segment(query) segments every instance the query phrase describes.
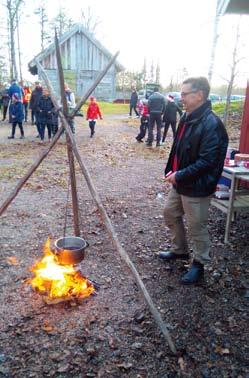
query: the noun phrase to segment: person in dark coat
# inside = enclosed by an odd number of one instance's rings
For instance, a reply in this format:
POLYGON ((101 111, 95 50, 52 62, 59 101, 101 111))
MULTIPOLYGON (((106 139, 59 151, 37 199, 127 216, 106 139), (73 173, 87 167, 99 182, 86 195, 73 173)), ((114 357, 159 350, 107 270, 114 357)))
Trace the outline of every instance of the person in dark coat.
POLYGON ((14 139, 15 137, 15 132, 17 124, 18 124, 20 131, 21 134, 20 139, 23 139, 24 137, 23 122, 24 118, 23 105, 19 97, 19 95, 18 93, 14 93, 12 97, 12 102, 10 106, 11 109, 10 109, 12 125, 12 132, 11 136, 8 137, 8 139, 14 139))
POLYGON ((55 107, 52 111, 51 118, 51 124, 52 136, 53 136, 57 133, 59 125, 59 115, 58 117, 59 110, 56 110, 55 107))
POLYGON ((2 98, 3 112, 3 116, 2 121, 5 121, 9 105, 10 101, 10 98, 8 92, 8 88, 7 86, 3 89, 2 94, 2 98))
MULTIPOLYGON (((39 81, 35 82, 35 89, 32 91, 30 100, 29 107, 34 116, 35 122, 37 129, 38 134, 37 137, 41 137, 40 132, 40 121, 39 117, 40 113, 38 108, 38 104, 40 99, 42 95, 42 87, 39 81)), ((32 118, 32 115, 31 116, 32 118)))
POLYGON ((147 145, 149 147, 151 147, 153 142, 154 137, 153 134, 154 125, 156 124, 157 128, 156 145, 158 148, 161 144, 161 134, 162 120, 162 116, 165 110, 166 102, 166 100, 164 96, 160 93, 159 92, 159 88, 155 87, 153 92, 150 96, 148 100, 148 106, 150 119, 147 145))
POLYGON ((228 144, 228 135, 222 122, 212 110, 211 103, 208 99, 210 88, 208 81, 205 77, 194 77, 185 80, 182 85, 181 94, 183 105, 186 111, 180 120, 174 141, 165 170, 166 182, 172 184, 164 211, 165 222, 171 232, 173 245, 171 250, 159 252, 159 257, 165 261, 173 261, 177 259, 189 259, 189 253, 183 218, 185 214, 189 235, 192 239, 193 253, 193 261, 188 272, 181 279, 181 283, 187 285, 195 284, 201 281, 204 275, 204 267, 210 260, 210 241, 207 227, 208 219, 208 211, 212 195, 215 191, 217 183, 222 173, 228 144))
POLYGON ((52 114, 54 111, 54 106, 48 91, 46 88, 43 88, 42 93, 42 95, 38 103, 39 118, 40 126, 40 137, 43 142, 45 135, 45 129, 47 125, 48 134, 48 138, 50 141, 52 134, 52 114))
POLYGON ((163 144, 165 141, 169 126, 171 125, 172 130, 173 134, 173 137, 175 137, 176 133, 177 111, 181 117, 182 113, 182 111, 177 105, 174 101, 174 97, 172 95, 168 95, 167 102, 163 116, 164 130, 162 140, 163 144))
MULTIPOLYGON (((18 85, 17 81, 16 79, 12 79, 11 82, 11 84, 8 90, 8 94, 11 100, 14 94, 18 94, 18 96, 21 102, 22 102, 24 93, 22 87, 18 85)), ((11 111, 12 107, 9 107, 9 120, 10 124, 12 122, 12 118, 11 111)))
POLYGON ((24 93, 23 89, 22 88, 22 87, 17 84, 17 80, 15 79, 14 78, 11 82, 11 84, 8 90, 9 97, 12 99, 12 97, 14 94, 18 94, 20 101, 22 102, 23 97, 24 93))
POLYGON ((139 117, 139 114, 136 108, 137 106, 138 99, 138 95, 136 90, 134 87, 132 90, 130 101, 130 110, 129 114, 130 118, 132 115, 132 111, 133 109, 137 117, 139 117))

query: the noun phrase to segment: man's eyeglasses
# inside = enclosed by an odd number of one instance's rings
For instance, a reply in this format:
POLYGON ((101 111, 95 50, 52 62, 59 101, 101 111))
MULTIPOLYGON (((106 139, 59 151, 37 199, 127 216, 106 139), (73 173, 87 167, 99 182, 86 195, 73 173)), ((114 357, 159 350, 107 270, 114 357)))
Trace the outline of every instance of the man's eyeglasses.
POLYGON ((180 93, 181 97, 185 97, 190 94, 198 92, 195 90, 195 91, 183 92, 180 93))

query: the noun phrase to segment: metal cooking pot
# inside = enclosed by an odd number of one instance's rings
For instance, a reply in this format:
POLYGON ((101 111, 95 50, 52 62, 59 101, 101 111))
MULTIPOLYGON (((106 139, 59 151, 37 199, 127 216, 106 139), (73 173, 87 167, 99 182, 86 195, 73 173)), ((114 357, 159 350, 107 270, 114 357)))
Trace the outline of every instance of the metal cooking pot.
POLYGON ((55 252, 54 252, 57 257, 60 264, 67 265, 73 265, 77 264, 83 260, 84 258, 84 252, 85 248, 89 246, 88 242, 85 240, 79 237, 71 236, 67 236, 69 237, 63 237, 56 240, 54 244, 55 246, 55 252))

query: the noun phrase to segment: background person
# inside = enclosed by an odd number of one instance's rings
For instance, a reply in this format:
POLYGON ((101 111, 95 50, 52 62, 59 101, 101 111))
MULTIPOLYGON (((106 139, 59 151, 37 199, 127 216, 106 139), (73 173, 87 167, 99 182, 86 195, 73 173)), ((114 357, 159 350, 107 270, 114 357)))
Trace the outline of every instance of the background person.
MULTIPOLYGON (((67 83, 66 82, 64 87, 65 91, 65 95, 67 102, 69 114, 75 109, 76 105, 75 100, 75 96, 71 89, 69 87, 67 83)), ((75 132, 75 124, 74 119, 70 118, 69 117, 68 122, 71 128, 71 130, 74 135, 75 132)))
POLYGON ((138 99, 138 95, 136 89, 137 88, 132 88, 132 91, 130 99, 130 110, 129 114, 130 118, 132 115, 132 111, 133 109, 137 117, 139 117, 139 114, 136 108, 137 106, 138 99))
POLYGON ((38 81, 35 82, 35 87, 31 94, 30 102, 29 106, 34 115, 36 125, 38 134, 37 137, 41 137, 40 132, 40 120, 39 116, 40 116, 39 111, 38 104, 42 95, 42 87, 40 82, 38 81))
POLYGON ((25 122, 29 121, 28 120, 28 112, 29 104, 31 97, 31 90, 29 86, 27 85, 26 84, 23 88, 24 93, 23 100, 24 112, 25 118, 25 122))
MULTIPOLYGON (((12 79, 11 82, 11 84, 8 90, 8 94, 11 100, 14 94, 17 94, 19 99, 22 103, 23 99, 23 97, 24 93, 22 87, 19 85, 18 84, 16 79, 12 79)), ((12 118, 11 111, 12 107, 10 105, 9 110, 9 120, 10 124, 12 122, 12 118)))
POLYGON ((148 100, 144 99, 142 103, 143 103, 143 106, 141 111, 140 126, 140 131, 138 135, 136 136, 136 140, 139 142, 143 142, 143 138, 145 137, 147 128, 148 128, 149 120, 148 104, 148 100))
POLYGON ((102 116, 99 106, 93 96, 91 96, 89 105, 87 109, 86 118, 89 122, 89 126, 91 131, 90 136, 92 138, 94 136, 95 130, 96 121, 98 118, 103 119, 102 116))
POLYGON ((166 261, 189 258, 187 240, 183 220, 184 213, 187 221, 188 230, 193 243, 193 262, 189 270, 181 279, 181 284, 193 284, 199 282, 204 276, 204 265, 210 261, 209 251, 211 246, 207 227, 208 219, 208 211, 212 194, 215 192, 217 183, 222 173, 228 142, 227 132, 222 122, 213 112, 211 108, 211 103, 208 99, 210 88, 207 78, 201 77, 187 79, 183 82, 181 95, 183 104, 186 111, 180 121, 165 171, 166 181, 172 184, 164 211, 165 222, 171 232, 173 244, 172 250, 160 252, 159 257, 166 261))
POLYGON ((172 95, 168 95, 167 102, 165 108, 164 114, 163 115, 164 129, 163 133, 162 142, 164 143, 166 138, 169 126, 171 125, 172 130, 173 134, 173 138, 175 138, 176 132, 177 112, 178 112, 180 116, 182 115, 182 111, 177 105, 174 101, 174 97, 172 95))
POLYGON ((12 126, 12 131, 11 136, 8 137, 8 139, 14 139, 15 137, 15 133, 16 127, 18 124, 20 131, 20 135, 21 133, 20 139, 23 139, 24 137, 23 122, 24 116, 23 109, 23 105, 20 98, 19 97, 19 93, 14 93, 12 96, 12 102, 10 105, 10 110, 12 126))
POLYGON ((10 98, 8 92, 8 85, 6 84, 3 86, 5 87, 2 92, 2 98, 3 116, 2 121, 5 121, 9 105, 10 105, 10 98))
POLYGON ((38 104, 39 115, 40 129, 40 136, 42 141, 44 140, 45 134, 45 129, 47 126, 48 134, 48 138, 50 141, 52 134, 52 113, 54 110, 54 106, 48 91, 46 88, 43 88, 41 97, 38 104))
POLYGON ((159 94, 159 89, 158 87, 154 87, 154 91, 150 96, 148 100, 148 107, 150 119, 149 123, 148 136, 147 146, 151 147, 153 142, 154 137, 153 134, 154 125, 156 124, 157 128, 157 132, 156 139, 157 143, 156 144, 157 147, 161 145, 161 138, 162 116, 163 112, 164 114, 166 104, 166 100, 164 96, 160 93, 159 94))

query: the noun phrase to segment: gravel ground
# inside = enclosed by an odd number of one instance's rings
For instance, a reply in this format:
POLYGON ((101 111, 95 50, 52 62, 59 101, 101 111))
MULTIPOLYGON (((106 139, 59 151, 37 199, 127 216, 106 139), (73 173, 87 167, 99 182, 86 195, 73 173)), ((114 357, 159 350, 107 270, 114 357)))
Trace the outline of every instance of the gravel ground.
MULTIPOLYGON (((97 282, 100 286, 97 294, 77 303, 69 302, 47 305, 40 294, 32 290, 26 280, 32 276, 30 268, 42 254, 43 245, 50 233, 55 239, 63 235, 68 179, 67 157, 64 136, 0 218, 1 319, 0 360, 0 377, 128 377, 133 378, 158 377, 162 378, 181 377, 224 377, 249 378, 248 311, 249 286, 248 245, 248 214, 239 217, 232 227, 230 244, 224 245, 225 216, 215 208, 210 209, 209 229, 212 239, 212 262, 206 268, 204 285, 183 288, 179 283, 179 277, 188 269, 184 262, 165 264, 157 259, 157 251, 170 245, 169 234, 163 223, 162 211, 168 189, 162 179, 165 164, 172 139, 170 133, 166 146, 150 150, 135 141, 139 120, 110 117, 98 122, 95 137, 90 139, 86 120, 77 119, 76 141, 82 158, 90 173, 96 188, 121 242, 137 269, 157 308, 168 327, 178 352, 177 356, 173 356, 151 315, 131 274, 114 248, 87 188, 86 183, 77 165, 76 166, 82 236, 90 243, 85 258, 78 267, 85 276, 97 282)), ((9 125, 2 123, 0 127, 0 197, 2 203, 31 164, 48 144, 38 143, 34 126, 25 125, 26 140, 7 140, 9 125)), ((69 205, 67 235, 72 234, 72 211, 69 205)))

